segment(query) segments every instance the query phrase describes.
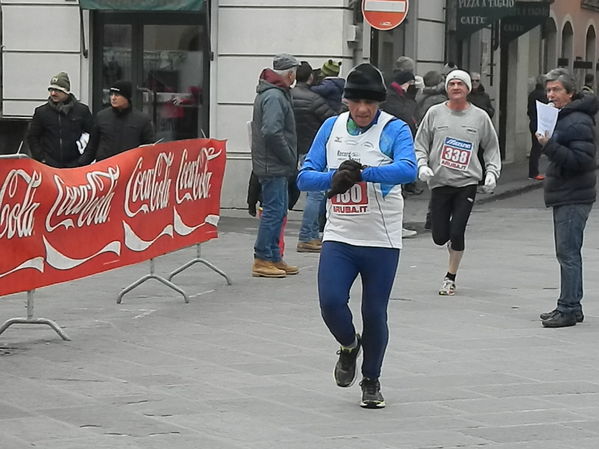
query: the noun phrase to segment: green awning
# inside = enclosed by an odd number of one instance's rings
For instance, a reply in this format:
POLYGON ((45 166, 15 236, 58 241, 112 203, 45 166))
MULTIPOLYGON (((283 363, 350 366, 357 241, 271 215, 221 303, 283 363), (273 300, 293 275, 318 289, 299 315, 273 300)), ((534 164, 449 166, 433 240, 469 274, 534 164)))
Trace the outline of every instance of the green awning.
POLYGON ((80 0, 79 2, 82 9, 98 10, 129 11, 199 11, 204 4, 204 0, 80 0))
POLYGON ((506 16, 514 16, 517 12, 515 0, 488 1, 472 0, 459 0, 458 4, 457 13, 456 35, 459 41, 467 38, 476 31, 491 25, 506 16))
POLYGON ((550 5, 547 3, 531 2, 533 1, 523 2, 516 2, 517 8, 517 14, 513 16, 509 16, 501 19, 501 44, 506 45, 511 41, 526 33, 537 26, 542 25, 550 16, 550 5))

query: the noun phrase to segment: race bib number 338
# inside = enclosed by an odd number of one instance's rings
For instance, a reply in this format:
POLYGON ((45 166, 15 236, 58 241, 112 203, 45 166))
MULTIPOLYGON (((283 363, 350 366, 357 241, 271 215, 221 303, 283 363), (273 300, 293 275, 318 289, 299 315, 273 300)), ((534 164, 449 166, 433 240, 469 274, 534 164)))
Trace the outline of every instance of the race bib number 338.
POLYGON ((463 171, 467 170, 469 164, 472 156, 473 144, 469 142, 449 137, 446 137, 442 149, 440 162, 442 166, 463 171))
POLYGON ((354 185, 346 192, 342 194, 338 194, 331 198, 332 208, 332 212, 336 214, 349 215, 356 215, 363 214, 368 212, 368 199, 366 182, 361 182, 354 185))

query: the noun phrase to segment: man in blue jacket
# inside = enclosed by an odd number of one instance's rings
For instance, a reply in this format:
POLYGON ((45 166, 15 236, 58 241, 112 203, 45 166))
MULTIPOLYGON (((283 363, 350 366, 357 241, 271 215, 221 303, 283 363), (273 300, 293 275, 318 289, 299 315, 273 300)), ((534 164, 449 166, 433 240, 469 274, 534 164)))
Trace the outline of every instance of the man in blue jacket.
POLYGON ((551 136, 537 134, 537 139, 543 147, 543 152, 549 160, 544 183, 544 196, 546 207, 553 207, 554 235, 556 254, 560 267, 560 293, 556 309, 540 315, 544 327, 561 327, 572 326, 584 320, 581 304, 583 293, 582 248, 585 225, 596 197, 596 144, 594 135, 595 121, 594 116, 599 110, 599 100, 593 95, 581 95, 576 92, 576 80, 565 68, 551 70, 546 76, 545 87, 548 101, 560 110, 556 126, 551 136))
POLYGON ((379 105, 387 95, 382 73, 369 63, 357 65, 348 75, 343 94, 349 111, 328 119, 319 130, 298 176, 299 190, 314 191, 328 190, 327 216, 318 270, 318 285, 321 314, 330 331, 340 345, 339 357, 334 370, 335 381, 339 387, 350 387, 355 381, 358 356, 363 348, 361 407, 367 408, 383 408, 385 404, 380 388, 379 377, 388 340, 387 307, 398 264, 402 239, 403 200, 400 185, 411 182, 416 178, 416 163, 412 135, 406 123, 379 109, 379 105), (361 309, 363 328, 361 335, 356 332, 349 306, 350 288, 360 274, 363 288, 361 309))
POLYGON ((290 91, 290 86, 295 82, 298 60, 289 54, 279 54, 273 58, 273 69, 265 68, 260 75, 253 111, 251 139, 252 167, 253 172, 258 178, 261 187, 262 211, 257 237, 254 247, 254 261, 251 274, 256 277, 279 278, 297 274, 300 268, 286 264, 282 259, 279 244, 279 237, 288 206, 288 178, 296 172, 298 162, 296 128, 290 91))

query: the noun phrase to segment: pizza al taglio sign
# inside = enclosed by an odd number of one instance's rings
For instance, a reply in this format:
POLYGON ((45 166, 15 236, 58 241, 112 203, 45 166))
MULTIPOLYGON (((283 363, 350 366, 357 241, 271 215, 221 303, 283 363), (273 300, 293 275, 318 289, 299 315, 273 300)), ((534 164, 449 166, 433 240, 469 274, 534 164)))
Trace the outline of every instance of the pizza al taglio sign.
POLYGON ((405 19, 408 13, 409 7, 409 0, 363 0, 362 5, 362 11, 364 19, 372 28, 383 31, 391 30, 401 24, 405 19))

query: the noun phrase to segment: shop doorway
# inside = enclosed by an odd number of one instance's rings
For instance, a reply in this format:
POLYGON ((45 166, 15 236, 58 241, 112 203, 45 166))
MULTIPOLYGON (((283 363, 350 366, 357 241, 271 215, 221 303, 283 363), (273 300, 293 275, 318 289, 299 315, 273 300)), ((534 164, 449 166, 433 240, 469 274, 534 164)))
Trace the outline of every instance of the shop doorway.
POLYGON ((94 16, 93 107, 95 112, 109 105, 109 88, 113 82, 120 79, 131 80, 133 85, 132 106, 147 113, 153 119, 157 139, 164 141, 179 140, 204 136, 208 128, 209 54, 208 36, 205 15, 201 13, 117 13, 97 12, 94 16))

